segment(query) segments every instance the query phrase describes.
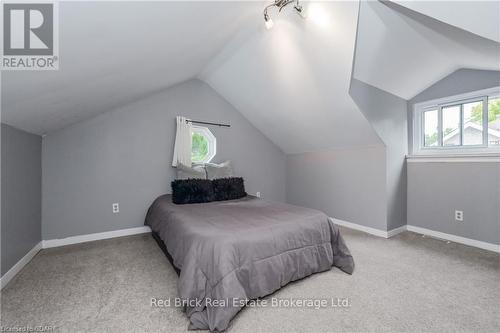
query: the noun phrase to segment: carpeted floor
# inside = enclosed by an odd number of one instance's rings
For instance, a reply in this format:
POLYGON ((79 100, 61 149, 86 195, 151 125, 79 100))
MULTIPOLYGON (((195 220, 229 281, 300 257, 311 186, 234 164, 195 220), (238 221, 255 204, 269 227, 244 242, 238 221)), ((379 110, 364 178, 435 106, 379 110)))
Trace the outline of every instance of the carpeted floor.
MULTIPOLYGON (((244 309, 232 322, 228 332, 500 332, 500 255, 470 247, 429 238, 406 232, 388 240, 347 229, 341 229, 358 266, 351 277, 335 268, 288 285, 269 297, 282 300, 303 299, 348 298, 349 307, 328 307, 320 309, 259 307, 244 309)), ((50 325, 58 332, 183 332, 187 330, 188 320, 180 309, 173 307, 157 308, 150 306, 151 298, 175 298, 177 276, 150 234, 146 234, 43 250, 16 276, 2 292, 1 324, 5 327, 50 325)))

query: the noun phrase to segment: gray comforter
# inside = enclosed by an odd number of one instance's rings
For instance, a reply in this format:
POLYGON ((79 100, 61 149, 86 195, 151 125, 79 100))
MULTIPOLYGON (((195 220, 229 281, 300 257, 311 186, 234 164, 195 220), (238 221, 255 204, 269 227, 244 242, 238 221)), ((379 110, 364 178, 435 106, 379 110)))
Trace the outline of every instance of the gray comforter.
POLYGON ((314 273, 329 270, 333 265, 350 274, 354 271, 354 262, 338 229, 324 213, 316 210, 285 204, 266 201, 250 196, 237 200, 215 202, 199 204, 177 205, 172 203, 170 195, 164 195, 156 199, 148 211, 145 224, 150 226, 163 240, 175 266, 181 270, 178 282, 179 297, 192 303, 185 308, 190 321, 190 329, 208 329, 212 331, 221 331, 227 328, 230 321, 241 308, 241 300, 258 298, 272 293, 288 283, 305 277, 314 273))

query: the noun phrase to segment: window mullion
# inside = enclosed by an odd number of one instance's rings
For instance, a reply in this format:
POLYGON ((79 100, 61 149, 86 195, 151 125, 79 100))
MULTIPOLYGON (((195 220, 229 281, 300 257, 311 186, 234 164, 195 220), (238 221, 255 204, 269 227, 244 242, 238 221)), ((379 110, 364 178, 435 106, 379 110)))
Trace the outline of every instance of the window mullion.
POLYGON ((460 146, 463 146, 464 144, 464 114, 463 105, 465 104, 460 104, 460 126, 459 124, 460 132, 460 146))
POLYGON ((442 121, 442 106, 439 106, 438 109, 438 146, 441 147, 443 146, 443 140, 442 121))
POLYGON ((421 150, 423 146, 424 148, 425 146, 425 111, 423 110, 418 113, 418 114, 420 118, 418 123, 420 124, 420 127, 416 129, 414 129, 415 133, 419 133, 418 139, 420 147, 421 150))
POLYGON ((483 123, 482 121, 483 129, 483 145, 486 147, 488 147, 488 96, 484 96, 486 97, 483 97, 483 123))

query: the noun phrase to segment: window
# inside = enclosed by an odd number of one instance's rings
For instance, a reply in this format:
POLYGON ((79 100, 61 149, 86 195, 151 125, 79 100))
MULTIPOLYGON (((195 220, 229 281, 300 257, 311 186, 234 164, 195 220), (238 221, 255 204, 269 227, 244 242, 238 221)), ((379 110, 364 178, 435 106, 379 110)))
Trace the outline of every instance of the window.
POLYGON ((199 126, 192 126, 192 148, 191 152, 192 162, 201 164, 210 162, 216 154, 216 139, 215 137, 208 128, 199 126))
POLYGON ((487 119, 488 146, 500 146, 500 97, 493 97, 488 99, 488 110, 487 114, 488 120, 487 119))
POLYGON ((500 87, 417 104, 414 111, 413 136, 414 154, 473 153, 500 153, 500 87))
POLYGON ((437 146, 438 142, 438 110, 437 109, 433 110, 425 111, 424 115, 425 131, 424 146, 428 147, 437 146))

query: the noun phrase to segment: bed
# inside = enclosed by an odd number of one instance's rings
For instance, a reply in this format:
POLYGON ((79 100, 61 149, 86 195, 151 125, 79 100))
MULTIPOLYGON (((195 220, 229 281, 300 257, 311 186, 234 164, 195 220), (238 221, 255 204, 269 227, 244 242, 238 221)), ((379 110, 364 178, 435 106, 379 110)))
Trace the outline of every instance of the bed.
POLYGON ((288 283, 318 272, 329 270, 333 265, 350 275, 354 269, 354 261, 338 229, 328 217, 322 212, 297 206, 267 201, 251 196, 235 200, 213 202, 197 204, 177 205, 172 203, 171 195, 163 195, 156 199, 148 210, 145 224, 151 227, 153 234, 160 243, 179 275, 178 286, 178 297, 186 302, 185 311, 190 320, 189 329, 207 329, 220 332, 227 328, 231 320, 243 306, 241 300, 250 300, 269 295, 288 283))

